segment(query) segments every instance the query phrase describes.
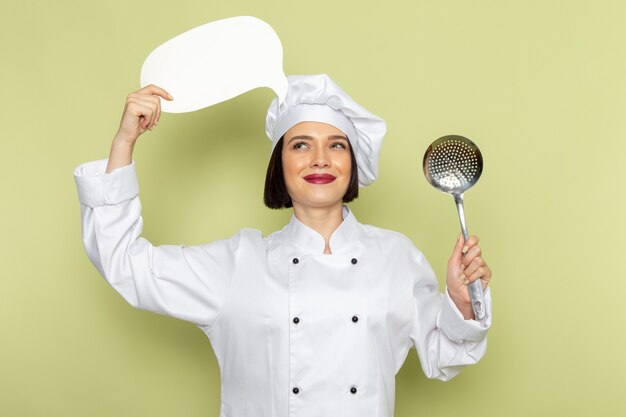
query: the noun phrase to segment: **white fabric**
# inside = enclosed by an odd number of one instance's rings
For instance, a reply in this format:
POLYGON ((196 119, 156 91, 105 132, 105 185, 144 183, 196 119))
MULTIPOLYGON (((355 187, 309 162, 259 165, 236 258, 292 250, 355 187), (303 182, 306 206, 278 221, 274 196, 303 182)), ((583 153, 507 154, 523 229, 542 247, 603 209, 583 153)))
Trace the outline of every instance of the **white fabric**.
POLYGON ((287 77, 288 83, 288 88, 284 103, 280 105, 277 99, 273 100, 269 107, 266 119, 266 133, 272 142, 272 149, 287 130, 298 123, 305 121, 321 122, 333 125, 346 134, 354 152, 358 168, 358 178, 360 186, 365 186, 371 183, 376 179, 378 171, 378 156, 386 130, 386 125, 384 120, 374 115, 357 103, 326 74, 315 75, 292 75, 287 77), (320 107, 325 107, 332 111, 323 111, 320 107))
MULTIPOLYGON (((354 126, 350 120, 341 112, 323 104, 310 104, 304 103, 287 109, 277 121, 272 134, 277 138, 273 145, 293 126, 303 121, 309 121, 326 123, 336 127, 344 133, 349 138, 356 138, 357 136, 354 126)), ((357 148, 358 141, 352 139, 351 143, 357 148)))
POLYGON ((483 322, 465 321, 449 297, 438 292, 438 283, 428 262, 406 237, 398 233, 359 223, 348 209, 344 208, 344 220, 329 240, 332 255, 324 255, 324 239, 294 217, 285 228, 266 237, 256 230, 244 229, 229 239, 196 246, 153 246, 141 236, 143 224, 134 162, 105 175, 106 159, 82 164, 74 171, 82 213, 83 241, 89 258, 110 284, 133 306, 194 323, 208 335, 220 367, 222 388, 221 417, 309 417, 330 416, 353 417, 388 417, 393 415, 395 389, 394 378, 412 346, 416 348, 423 371, 428 377, 447 380, 459 373, 464 366, 478 361, 486 350, 486 334, 491 321, 491 293, 486 291, 487 317, 483 322))

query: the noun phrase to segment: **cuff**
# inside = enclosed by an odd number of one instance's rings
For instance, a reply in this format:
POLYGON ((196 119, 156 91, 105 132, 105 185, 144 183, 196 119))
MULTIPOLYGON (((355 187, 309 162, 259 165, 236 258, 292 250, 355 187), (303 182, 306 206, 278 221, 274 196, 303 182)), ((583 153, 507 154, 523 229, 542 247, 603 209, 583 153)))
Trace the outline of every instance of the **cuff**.
POLYGON ((131 161, 129 165, 115 169, 109 173, 105 173, 108 159, 104 159, 81 164, 75 169, 73 174, 75 179, 80 203, 89 207, 95 207, 105 205, 113 205, 133 198, 138 195, 139 190, 135 166, 135 162, 131 161))
POLYGON ((479 321, 475 320, 465 320, 460 312, 450 297, 446 288, 444 295, 444 300, 438 320, 437 326, 442 330, 449 339, 457 342, 468 341, 477 342, 483 339, 491 325, 492 315, 492 306, 490 292, 488 287, 484 294, 486 307, 486 311, 485 318, 479 321))

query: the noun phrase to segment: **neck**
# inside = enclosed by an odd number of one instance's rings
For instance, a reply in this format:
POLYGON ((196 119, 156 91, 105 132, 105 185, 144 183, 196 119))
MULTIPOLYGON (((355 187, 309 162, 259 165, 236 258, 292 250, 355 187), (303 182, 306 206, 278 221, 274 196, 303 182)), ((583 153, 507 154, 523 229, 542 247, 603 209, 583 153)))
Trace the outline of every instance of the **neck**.
POLYGON ((330 237, 343 221, 342 212, 342 208, 343 204, 339 204, 331 207, 304 207, 294 202, 293 207, 295 217, 302 223, 319 233, 325 239, 325 254, 331 254, 329 243, 330 237))

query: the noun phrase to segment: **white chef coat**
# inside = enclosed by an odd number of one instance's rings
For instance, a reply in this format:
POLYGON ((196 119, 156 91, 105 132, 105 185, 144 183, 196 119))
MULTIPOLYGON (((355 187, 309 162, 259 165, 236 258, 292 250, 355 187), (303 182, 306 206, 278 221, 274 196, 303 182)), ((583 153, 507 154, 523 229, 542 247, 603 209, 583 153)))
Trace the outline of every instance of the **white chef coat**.
POLYGON ((152 245, 142 237, 142 217, 134 162, 105 175, 107 159, 81 164, 74 173, 81 205, 84 246, 91 261, 110 284, 132 306, 192 322, 205 332, 213 347, 221 372, 221 417, 386 417, 394 415, 395 378, 411 347, 415 346, 424 372, 428 377, 447 380, 459 373, 464 366, 478 361, 486 350, 486 333, 491 321, 491 302, 489 290, 485 295, 487 317, 481 322, 464 319, 447 294, 439 293, 437 280, 426 259, 407 238, 398 233, 359 223, 350 210, 344 207, 344 219, 329 241, 332 254, 323 254, 325 243, 322 236, 293 217, 285 228, 266 237, 256 230, 244 229, 229 239, 196 246, 152 245))

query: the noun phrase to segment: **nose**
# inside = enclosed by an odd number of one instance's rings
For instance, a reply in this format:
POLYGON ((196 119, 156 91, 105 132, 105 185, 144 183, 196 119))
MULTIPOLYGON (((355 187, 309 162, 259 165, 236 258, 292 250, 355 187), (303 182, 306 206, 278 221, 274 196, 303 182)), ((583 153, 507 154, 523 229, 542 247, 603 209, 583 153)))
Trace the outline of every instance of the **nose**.
POLYGON ((330 159, 324 146, 317 146, 315 150, 312 154, 311 162, 310 163, 310 167, 315 168, 321 168, 330 166, 330 159))

